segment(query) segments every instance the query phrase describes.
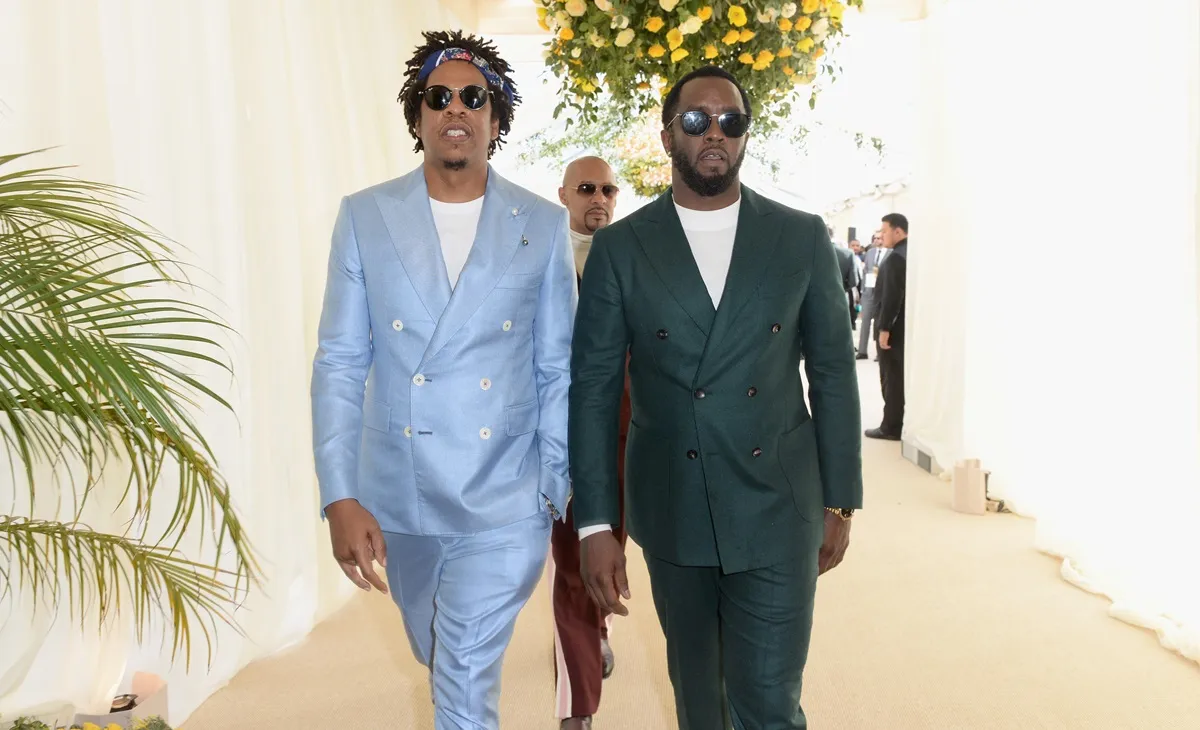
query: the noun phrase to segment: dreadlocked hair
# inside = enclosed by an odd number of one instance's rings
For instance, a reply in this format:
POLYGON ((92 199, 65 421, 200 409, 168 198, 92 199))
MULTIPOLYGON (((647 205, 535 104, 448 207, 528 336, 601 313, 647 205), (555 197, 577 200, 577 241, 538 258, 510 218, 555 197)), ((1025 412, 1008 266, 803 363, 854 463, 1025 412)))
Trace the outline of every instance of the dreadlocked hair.
POLYGON ((420 135, 422 96, 426 86, 425 82, 417 79, 421 68, 430 56, 448 48, 461 48, 486 61, 491 68, 513 91, 513 99, 511 103, 503 89, 489 83, 492 117, 499 120, 499 138, 489 141, 488 154, 489 159, 504 144, 504 139, 510 130, 515 106, 520 103, 521 99, 509 74, 512 70, 510 65, 498 55, 497 51, 492 42, 457 31, 426 31, 422 33, 425 42, 417 48, 408 63, 404 83, 397 100, 403 104, 404 114, 410 134, 416 141, 414 151, 421 152, 424 148, 420 135))

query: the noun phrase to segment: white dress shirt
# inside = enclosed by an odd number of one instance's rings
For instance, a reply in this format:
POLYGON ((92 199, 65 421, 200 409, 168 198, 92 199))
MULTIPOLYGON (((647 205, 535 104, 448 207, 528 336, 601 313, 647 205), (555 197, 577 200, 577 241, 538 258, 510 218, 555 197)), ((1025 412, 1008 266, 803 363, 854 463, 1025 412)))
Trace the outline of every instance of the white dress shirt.
MULTIPOLYGON (((740 198, 734 204, 721 209, 710 211, 701 211, 681 207, 677 202, 675 207, 696 263, 715 309, 720 303, 731 261, 740 208, 740 198)), ((599 532, 612 530, 610 525, 594 525, 577 530, 580 540, 599 532)))
POLYGON ((451 287, 455 287, 472 248, 475 238, 484 198, 480 197, 465 203, 448 203, 430 199, 430 203, 451 287))

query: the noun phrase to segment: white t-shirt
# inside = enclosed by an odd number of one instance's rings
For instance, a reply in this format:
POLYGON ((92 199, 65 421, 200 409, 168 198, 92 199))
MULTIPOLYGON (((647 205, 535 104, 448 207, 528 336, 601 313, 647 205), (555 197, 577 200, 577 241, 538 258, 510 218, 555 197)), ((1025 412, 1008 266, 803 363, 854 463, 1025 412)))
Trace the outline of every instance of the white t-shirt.
POLYGON ((740 209, 740 199, 726 208, 710 211, 701 211, 684 208, 676 203, 675 207, 695 260, 715 308, 719 306, 730 265, 740 209))
POLYGON ((455 287, 472 248, 475 239, 484 199, 481 197, 465 203, 448 203, 430 199, 430 203, 451 287, 455 287))

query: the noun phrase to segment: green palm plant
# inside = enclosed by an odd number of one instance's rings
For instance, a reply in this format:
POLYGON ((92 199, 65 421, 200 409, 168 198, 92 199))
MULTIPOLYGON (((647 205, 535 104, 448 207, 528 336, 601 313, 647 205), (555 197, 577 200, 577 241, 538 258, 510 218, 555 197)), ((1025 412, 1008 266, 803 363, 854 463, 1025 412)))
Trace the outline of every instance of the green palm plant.
POLYGON ((216 468, 214 454, 190 414, 207 403, 230 409, 229 404, 187 370, 189 365, 217 366, 231 372, 224 349, 214 338, 225 325, 210 310, 173 295, 189 283, 169 241, 123 208, 128 192, 115 186, 75 179, 56 167, 29 168, 26 153, 0 156, 0 435, 16 489, 28 488, 30 505, 65 486, 74 503, 73 519, 61 522, 0 513, 0 577, 5 593, 18 584, 35 600, 56 608, 66 600, 75 619, 100 621, 131 612, 140 639, 156 613, 165 617, 164 641, 169 635, 173 660, 182 651, 190 665, 194 631, 202 631, 211 660, 217 621, 236 627, 230 606, 259 576, 252 548, 231 505, 228 487, 216 468), (107 469, 126 481, 118 506, 129 519, 120 535, 97 532, 81 522, 82 508, 107 469), (179 540, 198 529, 214 539, 219 565, 208 565, 183 557, 179 540), (174 509, 164 528, 151 532, 150 508, 158 495, 174 499, 174 509))

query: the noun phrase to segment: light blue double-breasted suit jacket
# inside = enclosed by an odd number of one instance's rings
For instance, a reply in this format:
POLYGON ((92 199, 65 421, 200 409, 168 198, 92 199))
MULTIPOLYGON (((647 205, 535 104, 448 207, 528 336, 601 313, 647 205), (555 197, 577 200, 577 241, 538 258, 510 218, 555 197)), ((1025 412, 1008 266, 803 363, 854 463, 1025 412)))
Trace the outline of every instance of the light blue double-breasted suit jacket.
POLYGON ((567 420, 571 337, 578 294, 565 210, 501 178, 490 168, 477 236, 456 287, 451 290, 422 168, 403 176, 344 198, 334 230, 311 389, 314 451, 323 509, 334 501, 354 497, 376 517, 384 531, 414 535, 466 535, 508 525, 547 509, 547 499, 564 515, 568 493, 567 420))

